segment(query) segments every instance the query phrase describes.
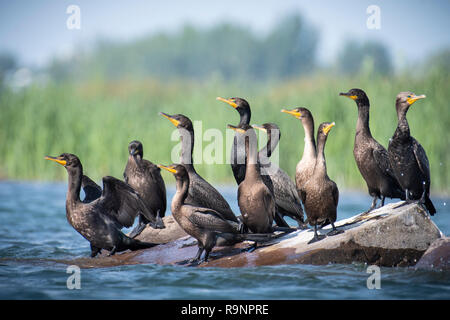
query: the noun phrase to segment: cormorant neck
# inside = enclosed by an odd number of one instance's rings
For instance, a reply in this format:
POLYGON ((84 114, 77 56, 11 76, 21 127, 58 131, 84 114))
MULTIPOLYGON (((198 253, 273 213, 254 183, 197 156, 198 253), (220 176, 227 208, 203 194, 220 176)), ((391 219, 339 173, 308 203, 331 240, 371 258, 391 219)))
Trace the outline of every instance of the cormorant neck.
POLYGON ((326 167, 326 163, 324 151, 325 147, 326 140, 326 136, 321 135, 316 139, 318 140, 317 145, 317 156, 315 168, 314 170, 314 174, 326 175, 327 171, 326 167))
POLYGON ((267 134, 268 139, 265 147, 259 151, 258 156, 261 157, 265 157, 270 158, 273 151, 277 146, 279 142, 279 133, 270 131, 268 131, 267 134))
POLYGON ((408 122, 406 116, 407 110, 403 109, 397 109, 398 124, 397 126, 396 133, 394 134, 405 137, 409 137, 410 135, 410 130, 408 122))
POLYGON ((260 169, 259 165, 258 160, 257 146, 256 135, 246 135, 245 138, 246 163, 246 165, 245 180, 248 177, 260 177, 260 169))
POLYGON ((238 126, 240 126, 245 125, 243 124, 249 125, 251 118, 251 111, 249 110, 244 110, 240 112, 239 111, 240 117, 240 121, 238 126))
POLYGON ((306 119, 305 121, 301 121, 305 132, 305 137, 304 142, 305 140, 303 155, 303 157, 310 158, 315 158, 316 156, 316 144, 314 136, 314 123, 312 119, 306 119))
POLYGON ((171 207, 172 213, 176 212, 184 203, 185 200, 188 195, 189 181, 189 177, 184 178, 186 179, 177 178, 176 181, 176 192, 172 200, 172 204, 171 207))
POLYGON ((68 173, 68 184, 67 201, 74 202, 79 202, 80 200, 80 193, 82 182, 83 170, 81 166, 82 165, 75 167, 70 167, 66 168, 68 173))
POLYGON ((181 143, 181 156, 180 163, 184 165, 184 166, 188 172, 195 172, 195 169, 193 165, 193 160, 194 138, 194 131, 192 130, 184 129, 184 128, 180 131, 181 137, 180 135, 181 143))
POLYGON ((356 128, 356 132, 359 133, 363 133, 369 135, 367 136, 371 136, 371 134, 369 124, 369 112, 370 106, 369 101, 359 101, 357 102, 358 108, 358 118, 356 128))

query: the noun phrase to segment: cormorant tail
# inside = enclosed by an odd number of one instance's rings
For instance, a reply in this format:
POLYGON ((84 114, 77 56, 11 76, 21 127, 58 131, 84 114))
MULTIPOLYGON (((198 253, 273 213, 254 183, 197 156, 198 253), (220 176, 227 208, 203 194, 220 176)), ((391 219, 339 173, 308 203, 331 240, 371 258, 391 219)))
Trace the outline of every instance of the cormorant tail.
POLYGON ((159 244, 144 242, 124 236, 122 244, 125 250, 128 249, 133 251, 135 250, 144 249, 156 246, 159 244))
POLYGON ((431 200, 428 195, 425 197, 425 201, 424 204, 430 214, 430 215, 434 215, 436 212, 436 210, 431 200))

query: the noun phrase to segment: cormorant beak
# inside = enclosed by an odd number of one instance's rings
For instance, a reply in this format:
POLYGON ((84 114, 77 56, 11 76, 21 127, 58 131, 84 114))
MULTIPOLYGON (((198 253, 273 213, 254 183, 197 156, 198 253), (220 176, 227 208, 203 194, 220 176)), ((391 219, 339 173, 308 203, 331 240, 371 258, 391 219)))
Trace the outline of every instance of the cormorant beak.
POLYGON ((177 173, 177 172, 174 168, 175 166, 174 165, 166 166, 158 164, 157 166, 162 169, 164 169, 172 173, 177 173))
POLYGON ((352 95, 348 93, 341 93, 343 92, 339 93, 339 96, 345 96, 353 100, 356 100, 357 98, 357 96, 356 95, 352 95))
POLYGON ((413 94, 412 93, 411 97, 408 97, 407 100, 408 104, 411 105, 417 101, 418 100, 426 98, 426 96, 424 95, 417 96, 413 94))
POLYGON ((290 110, 282 109, 281 112, 289 114, 297 118, 298 119, 300 119, 301 115, 301 113, 297 111, 296 112, 294 108, 294 110, 290 110))
POLYGON ((333 122, 324 128, 323 127, 323 132, 326 136, 334 125, 335 127, 335 122, 333 122))
POLYGON ((253 128, 256 129, 260 130, 266 133, 267 133, 267 129, 262 126, 256 125, 252 125, 253 128))
POLYGON ((228 123, 227 128, 228 128, 233 130, 237 132, 244 133, 245 135, 246 131, 246 130, 243 129, 232 125, 229 125, 228 123))
POLYGON ((67 163, 68 162, 61 157, 55 157, 49 156, 45 156, 44 160, 50 160, 56 162, 61 165, 65 166, 67 163))
POLYGON ((180 122, 177 120, 173 118, 169 115, 162 112, 160 112, 160 116, 161 115, 166 118, 176 127, 178 127, 178 126, 180 122))
POLYGON ((221 97, 217 97, 216 100, 222 101, 228 104, 234 108, 236 109, 239 106, 231 99, 226 99, 221 97))

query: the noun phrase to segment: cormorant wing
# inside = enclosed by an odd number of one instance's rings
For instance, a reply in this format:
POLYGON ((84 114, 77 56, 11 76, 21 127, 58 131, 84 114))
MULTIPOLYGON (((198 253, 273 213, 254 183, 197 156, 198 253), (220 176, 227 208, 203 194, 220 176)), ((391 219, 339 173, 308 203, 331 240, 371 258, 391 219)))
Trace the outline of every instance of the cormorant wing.
POLYGON ((429 162, 424 149, 416 139, 412 138, 413 142, 413 151, 417 162, 420 169, 425 176, 429 177, 430 173, 429 162))
POLYGON ((226 232, 236 232, 237 230, 224 218, 223 218, 221 214, 216 211, 211 209, 198 207, 194 207, 193 212, 188 216, 188 220, 199 228, 213 231, 226 232))
POLYGON ((83 175, 82 180, 82 187, 85 194, 85 197, 83 201, 84 203, 88 203, 101 197, 102 193, 102 188, 98 185, 86 175, 83 175))
MULTIPOLYGON (((274 196, 269 192, 265 192, 263 197, 263 201, 264 209, 265 207, 268 211, 271 208, 275 208, 275 205, 274 196)), ((276 215, 275 209, 272 212, 272 217, 275 218, 275 213, 276 215)))
POLYGON ((138 214, 143 214, 150 222, 156 222, 155 217, 146 206, 136 191, 123 181, 110 176, 103 177, 103 193, 100 199, 103 206, 108 209, 109 215, 117 220, 123 227, 130 227, 133 225, 135 218, 138 214))
POLYGON ((165 183, 160 173, 161 169, 154 164, 149 161, 144 159, 143 162, 145 166, 147 171, 152 175, 153 181, 157 184, 158 188, 156 188, 157 196, 159 199, 163 199, 165 209, 167 204, 165 183))
POLYGON ((378 147, 373 149, 372 153, 376 163, 381 171, 388 175, 389 176, 396 181, 398 181, 397 180, 391 167, 389 160, 388 153, 384 147, 380 145, 378 145, 378 147))
POLYGON ((278 168, 276 175, 270 175, 274 186, 274 191, 275 201, 277 205, 285 210, 293 213, 297 213, 303 215, 303 210, 300 203, 300 199, 295 185, 288 175, 282 169, 278 168))
POLYGON ((332 194, 335 206, 337 207, 338 206, 339 196, 339 191, 337 186, 335 182, 334 181, 330 181, 332 182, 332 194))

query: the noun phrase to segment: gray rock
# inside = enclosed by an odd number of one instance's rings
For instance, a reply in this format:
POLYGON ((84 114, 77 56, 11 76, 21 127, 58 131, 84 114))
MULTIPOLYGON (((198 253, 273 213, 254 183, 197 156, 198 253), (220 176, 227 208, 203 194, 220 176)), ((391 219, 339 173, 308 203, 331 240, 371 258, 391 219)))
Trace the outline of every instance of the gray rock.
POLYGON ((450 270, 450 237, 445 237, 435 240, 431 245, 425 252, 423 256, 415 266, 416 269, 425 269, 450 270))

